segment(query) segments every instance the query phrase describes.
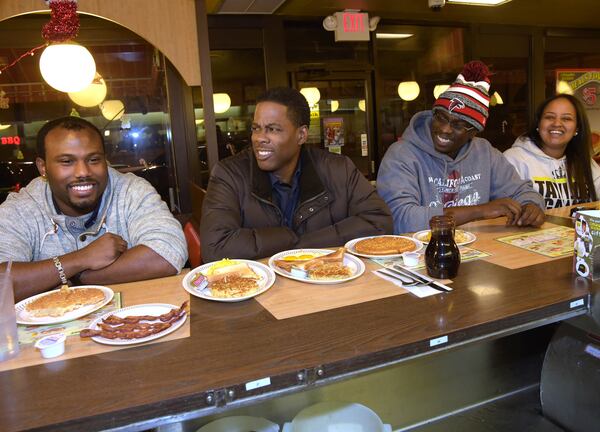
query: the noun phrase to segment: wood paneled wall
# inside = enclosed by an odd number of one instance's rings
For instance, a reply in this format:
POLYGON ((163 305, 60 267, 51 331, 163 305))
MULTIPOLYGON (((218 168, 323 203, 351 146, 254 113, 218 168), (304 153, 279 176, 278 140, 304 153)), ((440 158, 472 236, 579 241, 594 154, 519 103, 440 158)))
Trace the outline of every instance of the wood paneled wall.
MULTIPOLYGON (((113 21, 125 27, 139 35, 156 47, 171 61, 188 85, 193 86, 201 85, 200 65, 197 32, 195 0, 85 0, 78 2, 78 10, 83 13, 87 13, 113 21)), ((18 1, 0 1, 0 21, 14 16, 33 12, 48 11, 43 0, 20 0, 18 1)))

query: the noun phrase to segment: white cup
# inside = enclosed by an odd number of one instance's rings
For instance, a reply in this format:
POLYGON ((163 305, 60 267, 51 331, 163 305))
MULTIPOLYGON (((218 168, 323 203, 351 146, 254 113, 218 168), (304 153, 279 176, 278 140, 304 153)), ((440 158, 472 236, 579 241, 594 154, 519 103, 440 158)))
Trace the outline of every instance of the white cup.
POLYGON ((419 263, 419 259, 420 255, 418 253, 414 252, 406 252, 402 254, 403 261, 405 266, 412 267, 417 266, 419 263))
POLYGON ((66 336, 61 333, 57 334, 54 334, 43 337, 37 340, 35 344, 35 348, 39 349, 43 358, 51 358, 59 356, 63 354, 65 350, 65 344, 66 336))

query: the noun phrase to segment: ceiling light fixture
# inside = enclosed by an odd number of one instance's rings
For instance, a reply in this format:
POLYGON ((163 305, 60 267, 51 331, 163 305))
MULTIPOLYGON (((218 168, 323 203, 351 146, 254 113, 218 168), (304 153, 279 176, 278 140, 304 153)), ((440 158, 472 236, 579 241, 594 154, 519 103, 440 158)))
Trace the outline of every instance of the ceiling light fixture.
POLYGON ((398 93, 400 98, 406 101, 413 101, 418 97, 420 93, 420 89, 419 84, 415 81, 407 81, 401 82, 398 86, 398 93))
POLYGON ((93 80, 96 72, 96 66, 93 58, 89 51, 84 47, 78 44, 69 42, 50 44, 42 53, 40 57, 39 64, 41 74, 45 81, 52 87, 63 92, 77 92, 82 90, 89 86, 93 80))
POLYGON ((415 34, 403 33, 376 33, 376 38, 379 39, 404 39, 412 37, 415 34))
POLYGON ((231 107, 231 100, 230 96, 226 93, 214 93, 213 96, 213 104, 215 113, 219 114, 224 113, 231 107))
POLYGON ((11 127, 13 125, 9 124, 0 124, 0 130, 5 130, 11 127))
POLYGON ((447 84, 439 84, 435 86, 433 90, 433 94, 436 99, 445 91, 451 86, 447 84))
POLYGON ((77 104, 84 107, 92 107, 100 104, 105 98, 107 94, 107 87, 104 79, 96 72, 94 79, 90 85, 84 89, 78 92, 69 92, 68 94, 70 99, 77 104))
POLYGON ((557 82, 556 87, 556 93, 559 94, 566 94, 573 95, 574 93, 573 88, 566 81, 562 80, 561 80, 557 82))
POLYGON ((512 0, 447 0, 448 3, 453 4, 458 4, 478 6, 498 6, 511 1, 512 0))
POLYGON ((59 91, 68 92, 78 92, 89 86, 93 81, 96 71, 96 65, 90 52, 84 47, 71 41, 77 36, 80 25, 77 13, 77 0, 50 0, 46 2, 49 6, 51 11, 51 20, 42 28, 42 35, 48 44, 40 57, 39 65, 42 76, 48 84, 59 91))
POLYGON ((339 106, 339 101, 335 100, 331 100, 330 102, 331 108, 331 112, 334 112, 338 110, 339 106))
POLYGON ((316 105, 319 101, 321 96, 320 93, 319 89, 316 87, 306 87, 300 89, 300 93, 305 97, 309 105, 309 107, 312 107, 316 105))
POLYGON ((118 100, 106 100, 99 105, 102 114, 106 119, 111 121, 120 119, 124 115, 125 107, 122 101, 118 100))
POLYGON ((358 103, 358 107, 361 111, 365 112, 366 108, 366 104, 365 99, 360 99, 358 103))
POLYGON ((94 59, 86 48, 73 42, 78 33, 80 25, 77 10, 77 0, 45 0, 50 9, 52 19, 42 27, 42 35, 46 42, 29 50, 10 63, 0 67, 0 74, 27 56, 33 56, 36 51, 43 49, 39 64, 42 77, 51 87, 64 92, 77 92, 87 87, 93 80, 96 72, 94 59))
POLYGON ((490 99, 490 105, 495 106, 504 104, 503 100, 498 92, 496 90, 496 93, 495 91, 490 99))

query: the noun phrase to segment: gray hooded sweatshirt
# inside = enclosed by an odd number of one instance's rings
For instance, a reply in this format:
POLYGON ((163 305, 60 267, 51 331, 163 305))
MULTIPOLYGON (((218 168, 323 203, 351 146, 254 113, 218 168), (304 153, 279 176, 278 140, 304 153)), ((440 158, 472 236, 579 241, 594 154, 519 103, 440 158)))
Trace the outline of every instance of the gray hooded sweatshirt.
POLYGON ((477 205, 501 198, 512 198, 522 204, 532 203, 544 208, 542 197, 533 189, 530 181, 521 179, 511 164, 487 140, 475 137, 460 149, 455 159, 435 150, 431 135, 432 111, 424 111, 414 115, 401 139, 390 147, 382 160, 377 179, 377 191, 391 209, 394 220, 394 232, 400 234, 429 228, 430 217, 443 214, 443 207, 477 205))
POLYGON ((187 260, 187 249, 181 225, 173 216, 152 185, 145 180, 132 174, 122 174, 112 168, 108 168, 109 181, 101 199, 101 204, 96 216, 88 227, 83 224, 91 216, 71 217, 56 212, 49 185, 39 177, 35 179, 18 193, 11 193, 5 202, 0 205, 0 261, 32 262, 47 259, 81 249, 107 232, 119 235, 127 242, 129 248, 139 245, 145 245, 161 256, 179 271, 187 260))

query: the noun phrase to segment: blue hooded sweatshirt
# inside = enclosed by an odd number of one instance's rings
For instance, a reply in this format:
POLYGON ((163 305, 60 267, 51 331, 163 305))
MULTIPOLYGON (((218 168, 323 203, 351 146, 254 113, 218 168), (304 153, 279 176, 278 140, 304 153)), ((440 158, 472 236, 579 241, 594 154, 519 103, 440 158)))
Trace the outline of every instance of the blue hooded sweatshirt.
POLYGON ((487 140, 475 137, 460 149, 455 159, 435 150, 431 134, 432 111, 424 111, 414 115, 400 141, 392 144, 382 160, 377 179, 377 191, 391 209, 394 220, 394 230, 396 234, 428 229, 430 217, 443 214, 443 207, 477 205, 501 198, 512 198, 521 204, 532 203, 544 208, 543 198, 533 189, 530 181, 521 179, 512 165, 487 140))

